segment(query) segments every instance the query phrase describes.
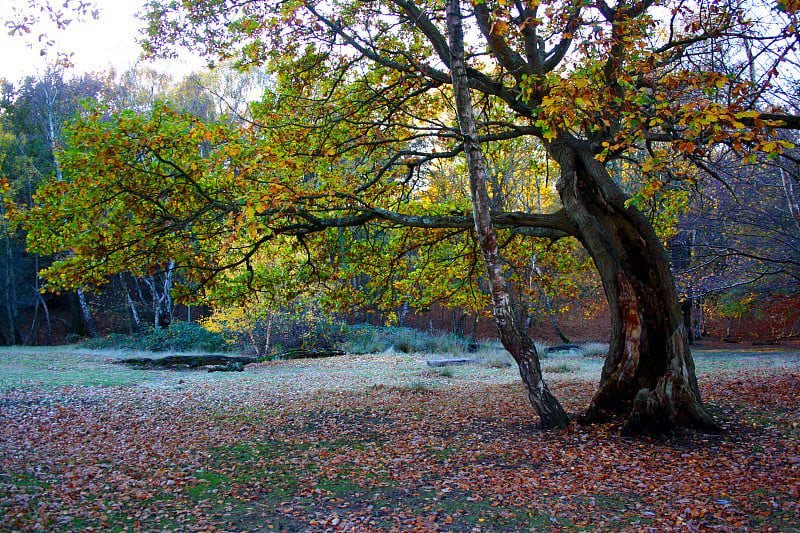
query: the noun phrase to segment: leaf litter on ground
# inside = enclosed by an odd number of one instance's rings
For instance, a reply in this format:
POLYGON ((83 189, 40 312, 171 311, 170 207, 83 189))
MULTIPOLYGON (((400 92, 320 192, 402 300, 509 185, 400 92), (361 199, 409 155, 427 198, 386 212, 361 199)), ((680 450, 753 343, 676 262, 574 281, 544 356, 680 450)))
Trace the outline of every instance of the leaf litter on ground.
MULTIPOLYGON (((542 432, 512 369, 458 368, 451 377, 429 372, 420 356, 382 355, 265 363, 228 376, 184 372, 160 373, 155 380, 140 374, 139 383, 106 386, 0 382, 0 530, 5 531, 764 531, 797 531, 800 520, 799 368, 796 359, 737 368, 730 365, 717 374, 705 369, 701 383, 705 400, 729 430, 721 436, 687 432, 681 440, 668 443, 622 437, 615 425, 575 426, 561 432, 542 432)), ((586 406, 596 385, 597 363, 568 361, 580 369, 550 376, 556 394, 573 413, 586 406)))

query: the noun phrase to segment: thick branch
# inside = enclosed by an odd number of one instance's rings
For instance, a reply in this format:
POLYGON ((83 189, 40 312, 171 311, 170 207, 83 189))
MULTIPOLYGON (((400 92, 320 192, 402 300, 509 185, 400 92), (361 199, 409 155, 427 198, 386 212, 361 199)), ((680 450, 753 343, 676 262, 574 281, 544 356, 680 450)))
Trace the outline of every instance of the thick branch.
POLYGON ((534 74, 530 71, 530 67, 519 54, 509 47, 504 37, 500 34, 494 31, 490 23, 490 16, 488 8, 485 2, 474 5, 474 10, 477 22, 480 29, 487 41, 491 50, 499 63, 511 73, 518 82, 520 82, 522 74, 534 74))
POLYGON ((774 126, 772 126, 779 129, 800 130, 800 116, 780 113, 761 113, 757 118, 743 118, 739 121, 748 126, 754 126, 756 120, 767 121, 776 121, 781 123, 774 126))
MULTIPOLYGON (((562 211, 551 214, 532 214, 520 212, 491 212, 491 218, 494 225, 499 228, 508 229, 535 228, 541 230, 539 236, 558 238, 575 234, 575 228, 562 211)), ((380 218, 399 225, 408 227, 431 228, 474 228, 474 218, 470 215, 410 215, 377 208, 373 208, 373 212, 380 218)))

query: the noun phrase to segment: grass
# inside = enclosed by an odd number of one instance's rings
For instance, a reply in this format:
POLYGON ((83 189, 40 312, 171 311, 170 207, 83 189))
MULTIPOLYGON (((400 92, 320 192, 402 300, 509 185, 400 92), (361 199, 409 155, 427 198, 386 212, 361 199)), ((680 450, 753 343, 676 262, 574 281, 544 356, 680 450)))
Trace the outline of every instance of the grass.
MULTIPOLYGON (((796 404, 763 401, 778 393, 776 376, 798 374, 800 352, 699 351, 694 358, 703 384, 732 378, 731 392, 715 389, 709 400, 718 414, 734 413, 739 427, 732 436, 693 446, 674 447, 610 437, 614 428, 574 428, 564 433, 537 432, 515 366, 472 365, 434 370, 426 367, 427 354, 384 353, 314 360, 276 361, 249 366, 241 373, 179 372, 129 369, 112 361, 140 354, 61 347, 0 349, 0 504, 0 530, 97 531, 212 530, 240 531, 409 530, 436 523, 440 531, 630 531, 641 527, 680 528, 679 515, 697 500, 699 511, 710 508, 707 526, 725 530, 796 530, 796 512, 786 476, 794 473, 772 444, 778 442, 797 450, 796 404), (749 481, 699 489, 692 479, 720 478, 731 463, 737 465, 749 481), (748 396, 750 380, 763 379, 762 396, 748 396), (636 465, 657 455, 659 468, 651 473, 636 465), (667 491, 654 496, 636 484, 639 479, 667 491), (672 493, 685 485, 692 488, 689 496, 672 493), (684 482, 676 473, 677 467, 690 469, 684 482), (733 502, 729 508, 713 503, 721 498, 733 502), (615 475, 624 464, 625 476, 615 475)), ((585 407, 598 379, 603 360, 570 352, 549 357, 543 364, 549 384, 571 413, 585 407)), ((505 357, 497 344, 478 354, 505 357)))
POLYGON ((0 386, 6 387, 41 386, 47 387, 76 386, 102 387, 134 385, 148 378, 140 373, 121 365, 109 365, 108 361, 120 358, 122 353, 115 351, 100 351, 77 349, 66 347, 13 347, 0 350, 0 386))
POLYGON ((379 327, 363 325, 357 325, 348 327, 348 340, 340 344, 341 349, 356 354, 362 354, 396 352, 407 354, 427 353, 450 354, 458 354, 468 351, 470 343, 469 339, 448 333, 430 333, 404 327, 379 327))
POLYGON ((604 358, 608 352, 610 346, 606 343, 600 343, 594 342, 592 343, 586 343, 581 346, 581 355, 585 357, 599 357, 604 358))
POLYGON ((572 365, 567 363, 559 363, 555 364, 544 365, 541 370, 545 373, 555 373, 557 374, 572 373, 576 372, 580 370, 580 366, 576 365, 572 365))
MULTIPOLYGON (((248 366, 243 373, 154 370, 137 370, 113 363, 123 358, 153 355, 145 352, 126 352, 119 350, 93 350, 71 347, 16 347, 0 349, 0 389, 38 388, 51 390, 69 386, 102 388, 135 386, 163 390, 187 390, 197 387, 213 387, 213 391, 221 397, 228 395, 248 404, 253 391, 266 388, 280 395, 292 396, 302 393, 336 390, 358 391, 378 386, 413 387, 423 386, 432 390, 457 387, 468 388, 479 384, 494 385, 518 383, 519 375, 512 358, 498 343, 489 343, 474 353, 453 354, 483 360, 484 364, 445 368, 433 373, 425 364, 428 354, 407 354, 391 352, 315 360, 277 361, 248 366)), ((695 351, 695 364, 700 377, 747 369, 767 371, 796 368, 800 359, 800 352, 728 350, 695 351)), ((565 352, 544 360, 543 367, 550 381, 598 380, 603 360, 596 357, 586 357, 580 352, 565 352)))
POLYGON ((439 375, 442 377, 447 378, 451 378, 455 376, 455 372, 452 368, 446 367, 439 371, 439 375))

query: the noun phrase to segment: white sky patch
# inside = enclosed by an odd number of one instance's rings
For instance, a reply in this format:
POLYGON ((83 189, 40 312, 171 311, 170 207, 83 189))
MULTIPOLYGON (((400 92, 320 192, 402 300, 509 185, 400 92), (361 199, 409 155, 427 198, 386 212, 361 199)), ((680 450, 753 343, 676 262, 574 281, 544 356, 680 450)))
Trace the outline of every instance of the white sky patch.
MULTIPOLYGON (((74 20, 64 29, 59 30, 52 24, 37 25, 29 34, 10 36, 6 27, 0 28, 0 77, 12 82, 16 82, 28 76, 34 76, 46 70, 48 64, 56 61, 58 52, 72 54, 71 59, 75 66, 71 71, 75 73, 107 71, 112 68, 122 72, 134 66, 140 58, 141 48, 137 42, 145 22, 135 17, 146 0, 97 0, 96 4, 101 9, 97 21, 88 17, 85 21, 74 20), (45 56, 39 52, 45 47, 36 40, 42 31, 56 44, 48 48, 45 56)), ((180 59, 146 63, 157 70, 167 72, 177 79, 188 73, 204 68, 205 60, 187 53, 180 59)), ((27 0, 11 0, 11 7, 25 8, 27 0)), ((3 19, 11 12, 9 8, 4 8, 5 12, 0 14, 3 19)))

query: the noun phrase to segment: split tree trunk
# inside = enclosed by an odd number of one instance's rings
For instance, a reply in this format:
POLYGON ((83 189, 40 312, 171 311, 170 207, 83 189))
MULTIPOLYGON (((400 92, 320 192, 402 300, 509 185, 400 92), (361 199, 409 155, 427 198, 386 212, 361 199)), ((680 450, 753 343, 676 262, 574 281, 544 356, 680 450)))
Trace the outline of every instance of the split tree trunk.
POLYGON ((450 47, 450 65, 457 116, 463 140, 470 185, 470 192, 478 244, 486 267, 492 300, 492 311, 503 345, 512 355, 516 361, 530 400, 540 417, 542 428, 563 427, 568 423, 568 416, 556 398, 552 395, 543 379, 539 359, 533 341, 519 326, 512 309, 511 300, 502 271, 496 235, 490 213, 490 200, 487 189, 485 165, 478 137, 465 65, 462 21, 459 0, 447 0, 447 30, 450 47))
POLYGON ((561 166, 561 175, 557 186, 566 214, 578 229, 578 237, 594 259, 601 277, 612 315, 612 340, 602 373, 600 385, 583 419, 588 422, 604 420, 618 415, 627 416, 623 430, 632 433, 670 434, 678 425, 712 429, 718 428, 702 403, 673 279, 665 251, 647 218, 633 207, 625 207, 627 197, 612 180, 605 169, 583 142, 565 134, 548 147, 561 166))

